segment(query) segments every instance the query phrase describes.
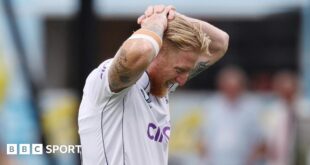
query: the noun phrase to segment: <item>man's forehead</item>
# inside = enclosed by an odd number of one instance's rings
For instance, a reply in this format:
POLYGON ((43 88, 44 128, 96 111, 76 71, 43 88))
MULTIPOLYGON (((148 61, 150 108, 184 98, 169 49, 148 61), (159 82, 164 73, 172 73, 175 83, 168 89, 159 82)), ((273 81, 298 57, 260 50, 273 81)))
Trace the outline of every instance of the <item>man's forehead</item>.
POLYGON ((194 63, 200 58, 199 55, 195 54, 197 53, 189 52, 184 52, 180 53, 180 55, 176 58, 181 58, 189 62, 194 62, 194 63))
POLYGON ((194 69, 196 64, 199 57, 199 55, 198 55, 193 52, 181 52, 181 51, 177 53, 173 58, 175 58, 174 63, 173 61, 172 66, 184 69, 185 70, 189 70, 187 71, 194 69))
POLYGON ((197 60, 189 58, 186 58, 180 61, 180 62, 176 64, 176 66, 181 68, 185 70, 191 70, 196 66, 197 60))

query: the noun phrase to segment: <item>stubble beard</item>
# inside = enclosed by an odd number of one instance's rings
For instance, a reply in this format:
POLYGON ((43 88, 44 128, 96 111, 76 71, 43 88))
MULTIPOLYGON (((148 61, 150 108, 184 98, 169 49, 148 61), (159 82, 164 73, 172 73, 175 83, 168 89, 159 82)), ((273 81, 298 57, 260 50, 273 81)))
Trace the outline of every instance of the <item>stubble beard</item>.
POLYGON ((158 97, 162 97, 166 96, 168 92, 168 89, 169 88, 165 87, 164 82, 160 81, 159 79, 153 78, 150 77, 151 83, 150 90, 151 94, 158 97))

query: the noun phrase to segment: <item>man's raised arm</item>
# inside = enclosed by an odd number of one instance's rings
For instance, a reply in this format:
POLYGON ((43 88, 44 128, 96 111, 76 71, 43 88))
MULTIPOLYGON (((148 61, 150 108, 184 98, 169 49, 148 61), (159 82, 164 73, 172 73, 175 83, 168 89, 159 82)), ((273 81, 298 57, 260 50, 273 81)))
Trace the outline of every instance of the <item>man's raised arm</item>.
POLYGON ((127 39, 119 49, 114 58, 108 74, 109 80, 110 89, 114 92, 118 92, 125 88, 130 86, 136 82, 147 68, 153 59, 157 54, 161 46, 162 38, 164 32, 167 27, 167 15, 170 11, 164 7, 159 5, 154 8, 154 14, 149 17, 145 19, 141 25, 141 29, 135 32, 132 36, 127 39))
POLYGON ((209 52, 211 57, 215 57, 213 58, 212 59, 211 64, 215 63, 218 60, 225 54, 228 48, 229 40, 229 36, 227 33, 220 29, 214 26, 207 22, 189 17, 181 14, 180 13, 176 13, 187 20, 193 23, 197 23, 201 26, 202 30, 206 32, 206 34, 210 37, 211 41, 209 48, 209 52))
POLYGON ((199 27, 201 27, 204 32, 210 37, 211 41, 209 47, 209 53, 210 54, 201 56, 201 57, 198 61, 195 67, 191 72, 189 78, 190 79, 194 77, 200 73, 205 70, 216 62, 223 57, 226 52, 228 48, 229 40, 229 36, 227 33, 216 27, 207 22, 192 18, 189 17, 181 14, 180 13, 176 13, 176 14, 193 23, 197 23, 199 27))

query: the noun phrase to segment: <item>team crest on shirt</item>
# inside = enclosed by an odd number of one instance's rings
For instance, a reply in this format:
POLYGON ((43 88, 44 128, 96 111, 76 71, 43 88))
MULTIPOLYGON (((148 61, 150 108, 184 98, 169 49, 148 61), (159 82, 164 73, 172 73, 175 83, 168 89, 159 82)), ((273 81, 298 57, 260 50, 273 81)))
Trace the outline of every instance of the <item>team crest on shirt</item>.
POLYGON ((148 126, 147 131, 147 135, 149 139, 154 141, 162 143, 163 142, 168 142, 170 137, 170 126, 166 126, 162 127, 158 126, 157 125, 153 123, 149 123, 148 126))
POLYGON ((106 70, 106 66, 103 66, 103 68, 101 70, 100 78, 102 79, 103 74, 106 70))
POLYGON ((144 90, 140 89, 141 92, 143 96, 147 103, 151 103, 151 99, 148 92, 147 94, 144 90))

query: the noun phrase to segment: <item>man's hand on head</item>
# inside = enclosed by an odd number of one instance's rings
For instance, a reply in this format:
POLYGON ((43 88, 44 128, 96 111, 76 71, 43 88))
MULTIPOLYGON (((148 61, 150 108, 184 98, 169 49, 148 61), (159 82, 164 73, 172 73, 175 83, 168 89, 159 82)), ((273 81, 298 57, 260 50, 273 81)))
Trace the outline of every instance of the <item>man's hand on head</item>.
POLYGON ((168 21, 174 19, 176 10, 174 6, 170 5, 168 6, 160 5, 156 5, 154 6, 150 6, 145 10, 144 15, 140 16, 137 20, 137 23, 141 25, 142 28, 148 28, 149 25, 155 22, 163 28, 163 30, 166 30, 168 21))

